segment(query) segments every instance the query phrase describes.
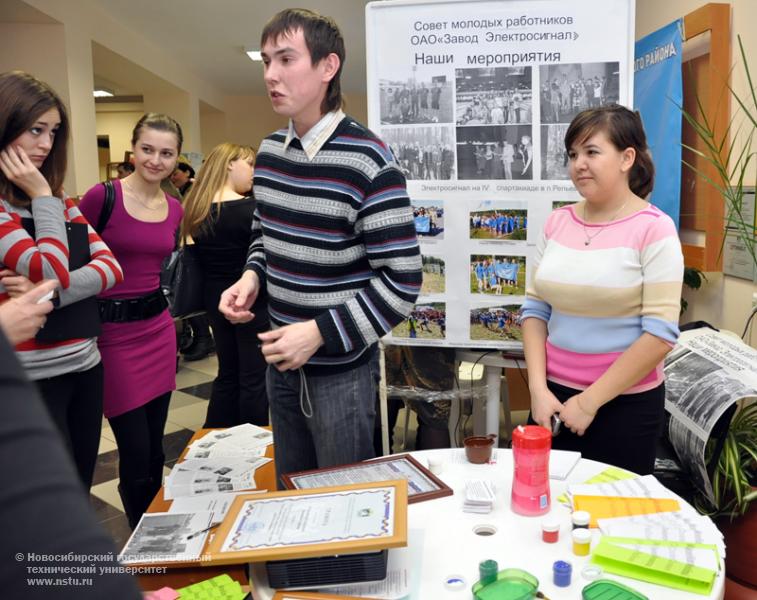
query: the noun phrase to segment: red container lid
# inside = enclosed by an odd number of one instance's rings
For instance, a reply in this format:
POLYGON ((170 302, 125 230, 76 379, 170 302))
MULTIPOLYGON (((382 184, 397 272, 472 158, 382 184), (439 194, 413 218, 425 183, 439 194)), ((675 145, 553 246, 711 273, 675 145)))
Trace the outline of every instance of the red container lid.
POLYGON ((543 427, 535 425, 529 425, 525 426, 518 426, 513 430, 512 437, 513 447, 517 447, 527 449, 547 449, 551 448, 551 444, 552 436, 550 431, 543 427))

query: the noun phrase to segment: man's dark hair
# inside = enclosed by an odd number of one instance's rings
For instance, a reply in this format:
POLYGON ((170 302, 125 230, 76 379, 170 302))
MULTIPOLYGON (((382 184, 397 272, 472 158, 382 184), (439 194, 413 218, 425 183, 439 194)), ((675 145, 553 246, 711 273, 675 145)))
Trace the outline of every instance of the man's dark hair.
POLYGON ((190 178, 195 178, 195 171, 193 167, 187 163, 183 162, 178 162, 175 168, 189 174, 190 178))
POLYGON ((336 54, 340 62, 338 70, 330 82, 320 110, 323 114, 341 108, 344 104, 340 83, 340 78, 345 59, 345 49, 343 37, 336 23, 332 18, 320 15, 307 9, 285 9, 277 14, 265 25, 261 37, 261 48, 270 39, 277 40, 280 36, 292 34, 301 29, 309 52, 311 56, 311 64, 315 65, 332 53, 336 54))
POLYGON ((122 169, 131 173, 135 171, 135 166, 131 162, 125 161, 118 164, 117 167, 118 168, 122 169))

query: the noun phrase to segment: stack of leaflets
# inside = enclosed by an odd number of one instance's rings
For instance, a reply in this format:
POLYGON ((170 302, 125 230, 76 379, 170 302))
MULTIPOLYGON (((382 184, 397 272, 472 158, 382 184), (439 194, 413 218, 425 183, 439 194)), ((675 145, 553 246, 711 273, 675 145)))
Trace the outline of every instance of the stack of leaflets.
POLYGON ((466 483, 465 492, 465 498, 462 511, 467 512, 485 514, 491 512, 495 498, 495 489, 494 485, 491 481, 481 480, 471 480, 466 483))
POLYGON ((118 558, 122 564, 154 563, 195 561, 199 559, 210 530, 212 514, 208 512, 184 513, 148 513, 144 514, 118 558))
POLYGON ((267 447, 273 443, 273 436, 272 431, 247 423, 226 429, 211 431, 191 444, 187 449, 186 459, 209 459, 233 457, 245 457, 264 456, 267 447))
POLYGON ((169 475, 165 478, 164 487, 164 496, 166 500, 172 500, 176 498, 197 495, 255 489, 256 485, 254 476, 257 469, 273 459, 254 456, 247 458, 191 459, 176 464, 169 475))

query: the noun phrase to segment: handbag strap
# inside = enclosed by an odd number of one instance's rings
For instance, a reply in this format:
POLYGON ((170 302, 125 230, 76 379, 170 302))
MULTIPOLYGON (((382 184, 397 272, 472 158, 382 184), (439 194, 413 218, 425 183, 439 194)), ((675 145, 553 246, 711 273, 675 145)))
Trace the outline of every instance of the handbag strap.
POLYGON ((99 235, 101 235, 109 220, 113 210, 115 202, 115 190, 113 181, 109 180, 103 183, 105 194, 104 200, 95 230, 99 235))

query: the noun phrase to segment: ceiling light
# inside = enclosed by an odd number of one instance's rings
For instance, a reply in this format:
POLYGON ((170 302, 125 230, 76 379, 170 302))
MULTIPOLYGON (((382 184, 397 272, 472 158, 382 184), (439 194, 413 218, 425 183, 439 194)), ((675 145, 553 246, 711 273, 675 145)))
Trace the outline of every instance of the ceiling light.
POLYGON ((248 50, 250 51, 246 51, 246 53, 251 60, 254 61, 258 62, 262 61, 261 51, 257 50, 248 50))
POLYGON ((110 90, 103 88, 96 88, 93 92, 93 96, 96 97, 113 97, 114 93, 110 90))

